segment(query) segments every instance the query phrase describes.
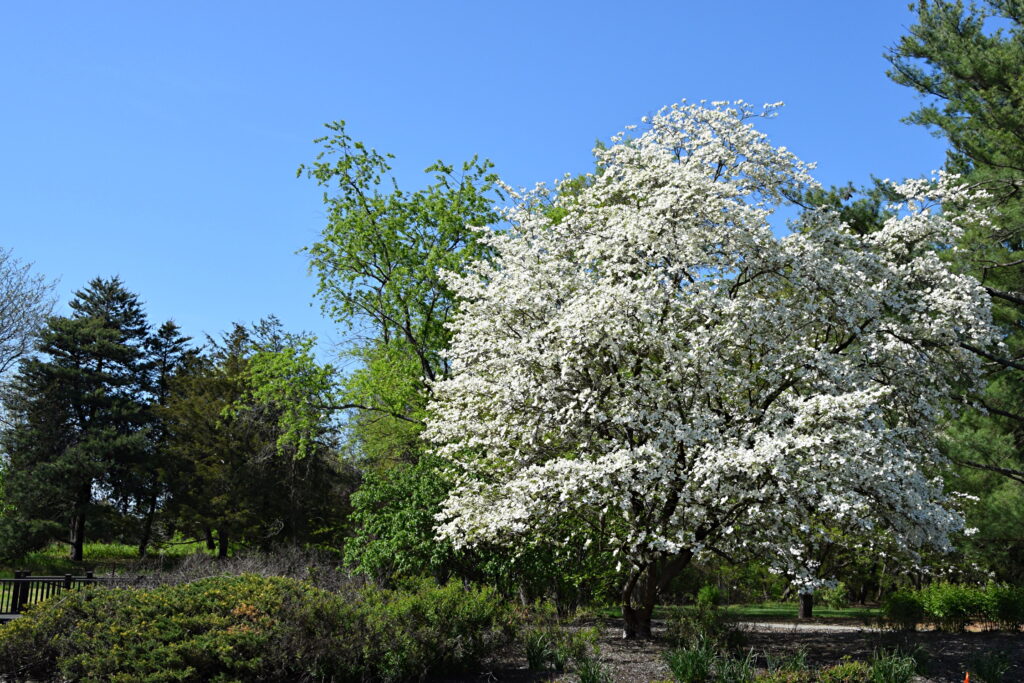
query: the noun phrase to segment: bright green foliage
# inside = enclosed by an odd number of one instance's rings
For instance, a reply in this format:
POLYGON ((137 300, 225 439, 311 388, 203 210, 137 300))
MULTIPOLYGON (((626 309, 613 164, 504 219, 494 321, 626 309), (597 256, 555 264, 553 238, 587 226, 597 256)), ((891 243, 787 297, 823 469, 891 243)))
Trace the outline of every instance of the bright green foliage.
POLYGON ((352 509, 353 536, 347 540, 345 548, 346 562, 362 573, 375 577, 377 581, 383 582, 393 577, 408 577, 426 574, 444 579, 461 566, 461 559, 449 543, 436 541, 433 529, 435 521, 433 516, 448 493, 450 484, 436 458, 424 456, 415 464, 398 463, 390 467, 367 471, 360 487, 351 497, 352 509))
POLYGON ((1024 588, 1003 584, 991 583, 984 587, 941 582, 928 585, 919 590, 900 590, 889 595, 883 605, 883 613, 886 619, 895 626, 904 630, 913 630, 916 624, 923 621, 932 622, 942 630, 954 632, 962 631, 966 626, 974 622, 987 622, 1001 629, 1016 631, 1024 621, 1024 588))
POLYGON ((77 591, 39 606, 0 633, 0 667, 7 674, 46 680, 58 678, 89 681, 279 681, 283 680, 384 681, 418 680, 429 673, 459 672, 474 665, 508 638, 512 618, 491 591, 425 584, 407 592, 366 591, 350 596, 328 593, 296 580, 245 575, 236 577, 218 577, 150 590, 98 589, 77 591))
POLYGON ((428 382, 446 375, 449 369, 443 354, 451 335, 446 326, 454 305, 452 294, 439 277, 440 270, 460 271, 465 262, 482 257, 485 251, 471 226, 483 227, 495 223, 499 217, 493 205, 500 197, 490 162, 471 159, 457 168, 439 161, 425 171, 434 175, 434 183, 421 190, 405 193, 389 175, 388 157, 347 136, 343 121, 326 125, 332 134, 316 141, 324 146, 313 165, 299 168, 326 188, 324 198, 329 218, 320 240, 306 249, 324 313, 360 338, 351 353, 362 363, 348 378, 336 407, 357 411, 349 426, 361 452, 369 456, 414 461, 422 448, 417 437, 428 390, 428 382))
POLYGON ((309 336, 291 336, 281 348, 257 348, 247 360, 246 377, 247 394, 237 408, 244 411, 246 403, 274 404, 280 412, 277 445, 279 453, 292 452, 296 458, 304 458, 320 445, 324 435, 329 431, 337 384, 336 372, 332 365, 319 365, 313 355, 316 338, 309 336))
POLYGON ((844 582, 840 581, 834 586, 817 591, 816 596, 820 602, 833 609, 842 609, 850 606, 850 600, 848 590, 844 582))
POLYGON ((754 657, 752 652, 737 656, 716 649, 713 644, 699 639, 684 647, 668 651, 663 657, 672 672, 674 679, 680 683, 751 683, 755 680, 754 657))
POLYGON ((973 586, 945 583, 936 583, 925 587, 918 592, 927 618, 934 621, 944 630, 952 632, 962 631, 970 623, 984 614, 985 603, 983 590, 973 586))
MULTIPOLYGON (((384 585, 396 579, 428 575, 442 581, 455 576, 497 586, 504 594, 529 600, 551 598, 562 616, 570 615, 579 605, 610 596, 616 585, 613 557, 594 546, 586 546, 582 541, 566 548, 556 548, 542 544, 522 546, 516 554, 485 547, 457 551, 447 542, 438 541, 434 531, 435 515, 451 486, 451 474, 442 460, 426 452, 415 464, 399 463, 366 471, 360 488, 351 496, 353 533, 345 545, 345 560, 356 571, 370 576, 384 585)), ((571 532, 572 522, 566 522, 566 534, 571 532)))
POLYGON ((329 428, 323 421, 305 425, 299 445, 281 438, 281 412, 290 408, 286 401, 262 402, 250 381, 250 361, 254 354, 274 354, 279 359, 288 357, 280 335, 268 335, 237 326, 219 342, 211 340, 208 354, 195 358, 173 382, 170 398, 158 413, 169 431, 168 448, 178 468, 172 473, 169 515, 197 535, 215 530, 221 556, 227 554, 231 540, 243 540, 264 546, 282 542, 330 541, 341 527, 349 476, 339 462, 326 434, 329 428), (298 457, 297 446, 305 448, 305 457, 298 457))

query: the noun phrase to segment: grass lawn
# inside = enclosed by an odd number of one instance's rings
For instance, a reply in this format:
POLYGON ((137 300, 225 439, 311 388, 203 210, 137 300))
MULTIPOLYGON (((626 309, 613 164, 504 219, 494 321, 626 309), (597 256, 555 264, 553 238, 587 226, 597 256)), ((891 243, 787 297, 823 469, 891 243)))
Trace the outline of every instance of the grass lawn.
MULTIPOLYGON (((36 576, 60 576, 66 574, 80 575, 89 570, 106 573, 130 566, 139 560, 137 547, 133 545, 105 543, 86 543, 83 548, 83 562, 73 562, 68 559, 68 546, 64 544, 53 544, 42 550, 30 553, 17 562, 9 566, 0 566, 0 578, 12 578, 14 570, 25 570, 36 576)), ((204 542, 181 542, 170 544, 162 548, 152 547, 147 557, 154 562, 173 561, 198 552, 208 552, 204 542)))
MULTIPOLYGON (((744 621, 797 621, 798 603, 769 602, 760 604, 723 606, 724 610, 731 616, 744 621)), ((854 607, 839 609, 828 608, 824 605, 815 605, 813 612, 814 620, 845 621, 860 623, 874 620, 881 615, 881 610, 877 608, 854 607)), ((690 606, 667 605, 656 607, 653 618, 668 620, 682 612, 694 609, 690 606)), ((621 616, 618 606, 608 606, 599 611, 600 616, 607 618, 617 618, 621 616)))

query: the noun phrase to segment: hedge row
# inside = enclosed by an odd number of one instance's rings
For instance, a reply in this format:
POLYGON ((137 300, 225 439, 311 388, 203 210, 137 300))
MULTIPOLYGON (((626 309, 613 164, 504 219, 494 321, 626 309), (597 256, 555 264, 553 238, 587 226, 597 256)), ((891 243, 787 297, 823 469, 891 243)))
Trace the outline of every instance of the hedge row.
POLYGON ((962 631, 970 623, 985 622, 999 629, 1017 631, 1024 622, 1024 588, 992 583, 984 587, 945 583, 935 583, 918 590, 902 590, 892 593, 883 604, 883 614, 892 625, 903 630, 913 630, 918 623, 931 622, 941 630, 955 632, 962 631))
POLYGON ((348 597, 327 592, 293 579, 247 575, 214 578, 153 589, 88 589, 66 593, 29 611, 24 617, 0 629, 0 665, 4 674, 15 679, 105 681, 214 681, 413 681, 432 673, 452 673, 470 669, 511 636, 512 616, 498 596, 488 589, 467 589, 457 584, 441 586, 425 582, 399 592, 368 588, 348 597))

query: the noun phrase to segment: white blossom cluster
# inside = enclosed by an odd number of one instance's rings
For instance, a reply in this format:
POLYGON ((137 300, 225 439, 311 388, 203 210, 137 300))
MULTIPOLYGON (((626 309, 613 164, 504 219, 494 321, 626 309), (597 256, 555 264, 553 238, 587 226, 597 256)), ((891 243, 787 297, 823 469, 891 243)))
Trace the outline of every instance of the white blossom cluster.
POLYGON ((553 210, 541 211, 536 195, 525 195, 510 213, 511 230, 488 234, 496 256, 463 275, 446 276, 461 300, 451 349, 452 376, 434 385, 427 438, 460 467, 462 476, 438 518, 438 533, 458 544, 493 542, 515 545, 522 535, 544 538, 568 514, 581 521, 581 529, 616 550, 628 570, 683 552, 756 550, 781 570, 813 584, 802 556, 812 525, 864 537, 882 533, 910 547, 945 546, 963 524, 938 480, 935 426, 952 392, 976 381, 980 362, 960 344, 984 347, 995 342, 986 296, 975 279, 951 272, 935 252, 953 244, 964 220, 984 220, 982 213, 958 212, 956 220, 934 209, 942 201, 969 207, 972 197, 950 177, 901 185, 907 200, 879 232, 858 237, 831 211, 807 211, 787 237, 776 238, 767 220, 776 207, 815 183, 807 166, 784 148, 775 148, 749 122, 757 114, 745 103, 682 104, 661 111, 640 130, 598 153, 600 171, 581 192, 556 194, 553 210))

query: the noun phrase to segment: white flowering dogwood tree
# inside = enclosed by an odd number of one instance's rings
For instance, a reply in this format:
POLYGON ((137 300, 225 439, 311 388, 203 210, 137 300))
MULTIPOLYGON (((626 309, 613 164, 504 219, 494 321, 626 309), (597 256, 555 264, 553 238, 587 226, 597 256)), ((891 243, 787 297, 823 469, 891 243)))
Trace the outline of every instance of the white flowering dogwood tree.
POLYGON ((970 208, 972 195, 949 178, 905 183, 898 189, 907 199, 879 232, 865 236, 853 235, 832 212, 807 212, 787 237, 777 238, 768 222, 773 210, 815 183, 807 166, 784 148, 774 147, 750 123, 760 113, 744 103, 684 104, 665 109, 597 154, 601 171, 573 195, 526 193, 509 213, 511 228, 485 237, 496 255, 447 280, 461 299, 450 352, 453 374, 435 384, 426 435, 461 474, 438 519, 438 533, 460 545, 497 542, 514 548, 525 537, 563 544, 566 526, 619 556, 625 637, 650 637, 650 616, 660 591, 694 558, 706 553, 755 553, 808 588, 821 581, 801 553, 811 535, 834 529, 836 538, 887 537, 911 549, 946 545, 964 523, 941 486, 934 427, 955 387, 976 381, 979 358, 962 347, 992 344, 987 296, 974 279, 951 272, 935 252, 953 244, 964 220, 985 220, 980 212, 958 211, 956 220, 936 209, 941 202, 970 208))

